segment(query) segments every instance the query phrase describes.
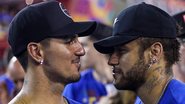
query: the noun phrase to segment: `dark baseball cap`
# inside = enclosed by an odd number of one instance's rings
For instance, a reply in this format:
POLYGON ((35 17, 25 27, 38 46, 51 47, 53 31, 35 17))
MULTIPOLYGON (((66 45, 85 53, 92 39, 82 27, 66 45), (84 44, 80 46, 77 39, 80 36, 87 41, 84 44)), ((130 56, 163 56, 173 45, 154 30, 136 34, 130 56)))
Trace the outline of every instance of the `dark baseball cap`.
POLYGON ((97 24, 96 28, 92 34, 91 33, 91 38, 95 40, 98 40, 103 39, 107 37, 112 35, 113 28, 111 26, 104 24, 100 22, 97 22, 97 24))
POLYGON ((19 56, 20 54, 26 50, 28 43, 33 42, 39 42, 47 38, 62 38, 66 36, 73 36, 77 34, 79 35, 77 36, 84 36, 88 35, 92 33, 96 27, 96 22, 91 21, 87 22, 74 22, 71 17, 67 11, 61 3, 56 1, 45 1, 47 2, 43 2, 36 4, 30 5, 21 10, 14 18, 11 23, 9 27, 9 33, 8 40, 10 45, 12 49, 12 51, 15 56, 19 56))
POLYGON ((113 32, 112 36, 106 38, 101 40, 94 43, 94 48, 95 46, 96 50, 102 53, 109 53, 113 52, 114 48, 114 46, 119 46, 117 45, 125 44, 140 37, 157 38, 176 38, 176 26, 175 21, 172 17, 162 10, 152 5, 144 3, 140 3, 142 4, 135 5, 128 8, 122 11, 115 20, 114 23, 113 28, 113 32))
POLYGON ((185 37, 185 11, 181 12, 177 14, 176 14, 173 16, 177 22, 179 27, 179 32, 178 37, 183 38, 185 37))

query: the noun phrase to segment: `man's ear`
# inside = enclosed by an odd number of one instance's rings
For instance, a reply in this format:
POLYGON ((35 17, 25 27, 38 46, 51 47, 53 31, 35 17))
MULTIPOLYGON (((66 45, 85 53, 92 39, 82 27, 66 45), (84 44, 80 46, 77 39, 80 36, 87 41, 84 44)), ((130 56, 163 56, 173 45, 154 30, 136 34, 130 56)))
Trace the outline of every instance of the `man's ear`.
POLYGON ((163 47, 161 43, 160 42, 156 42, 152 44, 150 48, 151 48, 151 52, 150 50, 151 56, 150 57, 158 61, 162 56, 163 52, 163 47))
POLYGON ((43 56, 40 43, 30 42, 27 46, 28 53, 33 59, 35 61, 38 63, 39 63, 43 60, 43 56))

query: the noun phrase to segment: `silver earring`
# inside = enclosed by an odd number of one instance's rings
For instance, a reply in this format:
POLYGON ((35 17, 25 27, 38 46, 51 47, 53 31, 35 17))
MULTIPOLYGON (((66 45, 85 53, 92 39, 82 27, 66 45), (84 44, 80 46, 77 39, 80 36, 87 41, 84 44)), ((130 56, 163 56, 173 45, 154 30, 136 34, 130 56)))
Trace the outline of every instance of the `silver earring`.
POLYGON ((157 61, 154 57, 151 61, 152 64, 156 63, 157 61))
POLYGON ((150 68, 153 64, 157 62, 157 59, 153 58, 152 57, 152 61, 151 59, 150 62, 148 66, 148 69, 150 69, 150 68))
POLYGON ((43 58, 40 62, 41 66, 43 63, 43 58))

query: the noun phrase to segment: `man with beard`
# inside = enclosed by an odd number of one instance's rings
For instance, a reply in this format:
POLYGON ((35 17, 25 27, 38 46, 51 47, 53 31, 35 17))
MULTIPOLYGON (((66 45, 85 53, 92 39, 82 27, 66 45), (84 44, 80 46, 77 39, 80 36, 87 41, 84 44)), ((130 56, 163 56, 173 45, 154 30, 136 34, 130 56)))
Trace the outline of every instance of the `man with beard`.
POLYGON ((96 26, 96 22, 74 22, 71 17, 61 3, 54 1, 47 1, 41 3, 27 6, 16 15, 10 25, 8 41, 12 49, 13 54, 15 55, 25 70, 25 75, 23 87, 20 92, 9 104, 76 104, 78 103, 65 97, 61 97, 61 93, 66 85, 73 82, 78 81, 80 78, 79 67, 80 69, 80 57, 84 55, 85 53, 84 49, 81 44, 78 40, 78 36, 84 36, 89 34, 93 31, 96 26))
POLYGON ((142 99, 136 102, 136 104, 142 103, 141 100, 146 104, 183 104, 185 97, 185 85, 182 83, 172 78, 172 65, 179 60, 179 44, 176 38, 176 24, 173 18, 166 13, 162 10, 154 6, 144 3, 140 3, 142 4, 135 5, 123 10, 115 20, 113 30, 113 36, 106 38, 94 43, 95 48, 100 52, 106 54, 110 54, 109 62, 107 63, 113 67, 114 84, 117 89, 124 90, 132 90, 142 99))

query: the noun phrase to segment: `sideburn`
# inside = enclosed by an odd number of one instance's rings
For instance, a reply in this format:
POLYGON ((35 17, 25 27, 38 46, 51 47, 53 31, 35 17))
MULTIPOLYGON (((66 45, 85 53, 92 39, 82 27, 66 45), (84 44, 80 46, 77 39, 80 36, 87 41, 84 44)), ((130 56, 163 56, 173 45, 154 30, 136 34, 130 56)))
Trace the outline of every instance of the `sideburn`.
POLYGON ((146 63, 144 59, 144 50, 141 46, 138 51, 139 58, 138 60, 130 70, 130 71, 125 74, 127 74, 127 78, 125 78, 131 82, 130 84, 133 84, 129 87, 133 87, 129 89, 136 91, 137 91, 138 88, 143 85, 146 81, 145 75, 147 70, 148 70, 148 64, 150 63, 146 63))

